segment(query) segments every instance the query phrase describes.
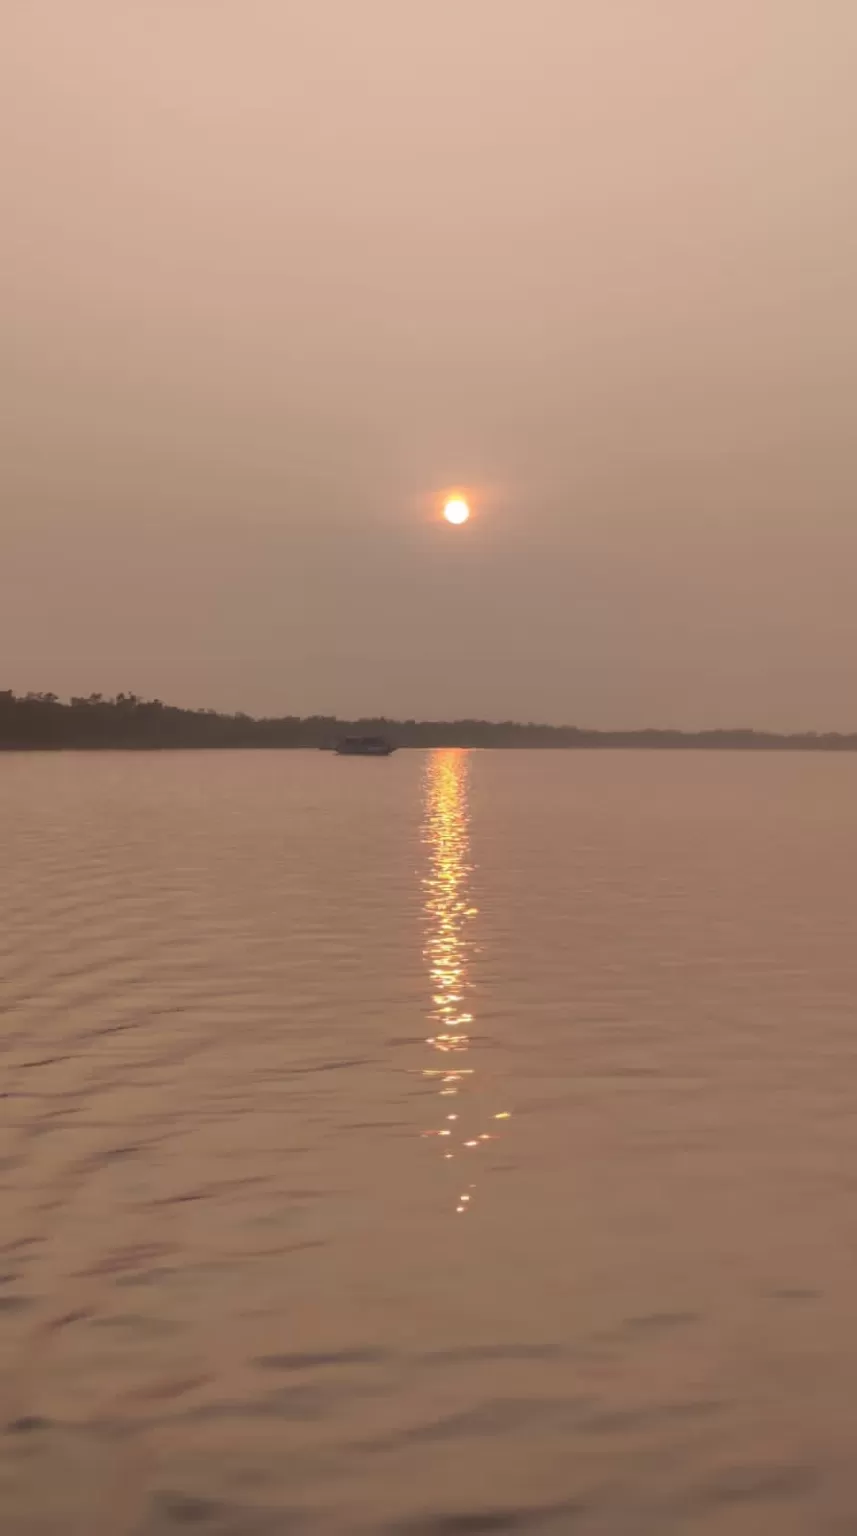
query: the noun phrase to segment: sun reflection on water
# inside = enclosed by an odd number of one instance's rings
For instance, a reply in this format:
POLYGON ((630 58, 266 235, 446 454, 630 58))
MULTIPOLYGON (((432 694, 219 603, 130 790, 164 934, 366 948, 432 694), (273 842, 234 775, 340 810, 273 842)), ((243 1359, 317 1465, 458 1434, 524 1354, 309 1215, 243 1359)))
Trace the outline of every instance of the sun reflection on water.
POLYGON ((437 1084, 438 1095, 444 1102, 440 1109, 438 1125, 422 1134, 438 1138, 445 1162, 460 1162, 462 1177, 456 1181, 456 1212, 464 1215, 471 1209, 475 1169, 471 1158, 499 1133, 498 1124, 490 1132, 483 1128, 487 1117, 496 1122, 509 1119, 508 1110, 486 1117, 477 1089, 471 1049, 474 1020, 470 961, 475 949, 471 923, 479 915, 471 894, 472 865, 470 842, 470 754, 467 750, 443 749, 433 752, 428 759, 424 791, 425 810, 423 839, 428 851, 428 867, 424 878, 426 926, 425 957, 429 968, 432 1002, 429 1018, 432 1030, 426 1042, 436 1055, 421 1075, 437 1084))

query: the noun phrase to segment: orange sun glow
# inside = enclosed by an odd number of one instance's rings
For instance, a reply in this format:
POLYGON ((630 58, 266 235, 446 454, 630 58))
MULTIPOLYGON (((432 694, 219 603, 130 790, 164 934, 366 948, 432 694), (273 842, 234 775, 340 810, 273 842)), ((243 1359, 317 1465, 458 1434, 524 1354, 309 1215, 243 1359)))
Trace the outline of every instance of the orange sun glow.
POLYGON ((470 510, 466 501, 461 498, 457 497, 446 501, 443 510, 443 516, 449 524, 459 525, 464 523, 470 518, 470 510))

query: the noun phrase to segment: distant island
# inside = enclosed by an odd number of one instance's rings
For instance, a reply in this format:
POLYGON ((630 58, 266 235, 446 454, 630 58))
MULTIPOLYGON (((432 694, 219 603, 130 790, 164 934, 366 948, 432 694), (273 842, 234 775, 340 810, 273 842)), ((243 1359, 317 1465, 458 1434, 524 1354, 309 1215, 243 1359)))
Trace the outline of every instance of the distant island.
POLYGON ((345 736, 384 736, 395 746, 408 748, 455 747, 490 748, 786 750, 813 751, 857 750, 857 734, 822 733, 776 734, 744 729, 710 730, 690 733, 674 730, 603 731, 511 721, 458 720, 450 721, 391 720, 383 718, 344 720, 329 716, 255 718, 243 713, 227 714, 205 709, 184 709, 122 692, 112 699, 96 694, 63 702, 54 693, 31 693, 21 696, 0 690, 0 750, 162 750, 166 749, 325 748, 345 736))

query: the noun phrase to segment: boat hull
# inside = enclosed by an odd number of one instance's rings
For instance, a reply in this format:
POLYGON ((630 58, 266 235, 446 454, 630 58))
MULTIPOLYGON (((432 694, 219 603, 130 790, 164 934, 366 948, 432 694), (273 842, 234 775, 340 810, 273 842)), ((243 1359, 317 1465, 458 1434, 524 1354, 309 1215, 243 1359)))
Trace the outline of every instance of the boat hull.
POLYGON ((346 756, 381 757, 388 757, 397 749, 389 743, 377 743, 341 742, 334 749, 337 755, 346 756))

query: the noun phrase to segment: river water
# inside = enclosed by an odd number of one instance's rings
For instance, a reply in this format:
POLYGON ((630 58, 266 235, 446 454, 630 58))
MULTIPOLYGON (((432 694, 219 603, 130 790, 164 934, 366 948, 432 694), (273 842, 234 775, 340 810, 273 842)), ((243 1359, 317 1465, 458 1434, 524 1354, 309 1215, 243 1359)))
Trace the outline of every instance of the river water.
POLYGON ((853 1407, 857 1385, 857 891, 857 757, 841 755, 436 751, 372 761, 276 752, 0 756, 0 1469, 0 1526, 5 1536, 158 1536, 194 1528, 220 1536, 539 1532, 594 1536, 857 1532, 853 1407))

